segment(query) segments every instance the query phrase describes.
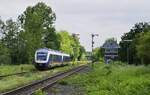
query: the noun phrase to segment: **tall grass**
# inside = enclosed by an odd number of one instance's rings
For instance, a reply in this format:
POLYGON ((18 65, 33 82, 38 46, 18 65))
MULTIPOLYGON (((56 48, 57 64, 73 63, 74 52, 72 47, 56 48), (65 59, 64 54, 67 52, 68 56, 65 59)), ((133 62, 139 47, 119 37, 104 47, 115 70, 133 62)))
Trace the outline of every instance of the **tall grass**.
POLYGON ((0 75, 3 75, 15 73, 26 72, 31 71, 36 69, 34 67, 31 63, 30 65, 26 64, 21 64, 23 65, 0 65, 0 75))
POLYGON ((66 84, 73 85, 77 85, 77 86, 85 89, 85 95, 150 95, 150 66, 134 66, 118 64, 107 64, 109 65, 101 64, 95 64, 94 68, 91 72, 84 74, 80 74, 78 75, 65 80, 63 81, 69 82, 66 84))
MULTIPOLYGON (((21 86, 27 84, 36 80, 42 79, 50 76, 56 73, 65 71, 66 70, 73 68, 73 66, 67 65, 69 66, 59 67, 61 68, 56 68, 44 71, 36 72, 32 72, 22 75, 17 75, 11 76, 4 78, 0 79, 0 92, 3 92, 10 89, 15 88, 19 86, 21 86)), ((9 73, 14 70, 14 72, 16 68, 16 71, 18 66, 16 67, 13 66, 11 69, 10 66, 6 66, 6 68, 2 67, 4 68, 3 70, 10 68, 10 70, 6 71, 9 73)), ((31 70, 29 69, 25 68, 28 70, 31 70)), ((18 72, 17 70, 16 72, 18 72)))

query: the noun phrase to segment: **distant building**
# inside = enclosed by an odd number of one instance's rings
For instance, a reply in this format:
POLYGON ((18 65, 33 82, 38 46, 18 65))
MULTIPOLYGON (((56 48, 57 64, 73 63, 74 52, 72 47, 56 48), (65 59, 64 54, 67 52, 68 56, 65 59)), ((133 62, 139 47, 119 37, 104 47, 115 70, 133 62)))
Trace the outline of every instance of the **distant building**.
POLYGON ((104 57, 105 63, 110 63, 111 60, 117 60, 118 58, 118 50, 120 47, 117 43, 117 41, 113 39, 110 39, 106 41, 101 48, 104 49, 104 57))

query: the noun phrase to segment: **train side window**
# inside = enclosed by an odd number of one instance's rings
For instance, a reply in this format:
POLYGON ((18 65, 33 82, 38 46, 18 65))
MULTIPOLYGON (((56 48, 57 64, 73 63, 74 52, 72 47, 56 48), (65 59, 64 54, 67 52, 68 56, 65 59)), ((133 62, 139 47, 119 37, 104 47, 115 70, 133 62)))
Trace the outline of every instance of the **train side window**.
POLYGON ((51 61, 53 61, 53 56, 54 55, 50 54, 49 59, 51 61))

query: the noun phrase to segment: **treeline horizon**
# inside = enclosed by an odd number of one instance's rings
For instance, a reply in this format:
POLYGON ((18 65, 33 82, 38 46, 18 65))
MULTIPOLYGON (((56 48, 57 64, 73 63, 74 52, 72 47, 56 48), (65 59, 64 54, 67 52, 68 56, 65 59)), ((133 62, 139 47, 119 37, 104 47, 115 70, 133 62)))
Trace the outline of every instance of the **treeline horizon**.
POLYGON ((0 64, 24 64, 33 63, 34 61, 34 54, 37 49, 42 48, 48 48, 56 50, 62 51, 71 55, 72 60, 84 60, 85 58, 85 49, 80 43, 78 38, 75 34, 73 35, 70 34, 66 31, 56 31, 55 27, 56 15, 55 13, 50 6, 47 6, 44 2, 40 2, 35 5, 36 6, 31 6, 27 7, 25 11, 20 15, 18 17, 16 21, 12 20, 14 19, 9 19, 5 21, 4 22, 1 18, 0 21, 0 36, 1 34, 0 43, 0 64))
MULTIPOLYGON (((25 11, 21 14, 18 17, 16 21, 9 19, 5 21, 4 22, 1 18, 0 21, 0 36, 1 34, 0 41, 0 64, 24 64, 33 63, 34 59, 34 54, 37 49, 42 48, 48 48, 56 50, 59 50, 64 52, 70 54, 73 61, 80 60, 85 60, 86 58, 86 51, 84 47, 80 44, 79 39, 75 34, 71 35, 66 31, 56 31, 55 27, 56 15, 55 13, 50 6, 47 6, 44 2, 40 2, 35 5, 36 6, 31 6, 27 7, 25 11)), ((135 65, 142 64, 150 64, 150 24, 146 22, 140 22, 142 23, 137 23, 126 33, 122 35, 121 40, 119 43, 120 47, 119 52, 119 61, 126 62, 127 62, 127 57, 129 60, 129 64, 137 64, 135 65), (124 40, 132 40, 131 42, 127 42, 124 40), (127 54, 127 49, 129 52, 129 54, 127 54)), ((103 54, 104 56, 103 51, 99 48, 95 48, 93 52, 93 57, 92 57, 94 61, 98 61, 102 60, 103 54)))

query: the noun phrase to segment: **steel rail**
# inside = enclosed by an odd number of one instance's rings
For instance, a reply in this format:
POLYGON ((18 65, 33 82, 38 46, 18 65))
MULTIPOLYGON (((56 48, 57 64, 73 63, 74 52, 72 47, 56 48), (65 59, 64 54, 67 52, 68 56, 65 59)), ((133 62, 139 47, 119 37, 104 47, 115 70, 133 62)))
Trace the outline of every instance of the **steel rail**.
POLYGON ((77 67, 70 70, 68 70, 64 72, 55 74, 54 76, 49 77, 42 80, 36 81, 32 83, 22 87, 20 87, 10 91, 2 93, 0 95, 30 95, 36 91, 40 89, 43 89, 44 88, 52 85, 58 81, 66 77, 78 72, 87 67, 88 67, 87 65, 84 65, 77 67))

